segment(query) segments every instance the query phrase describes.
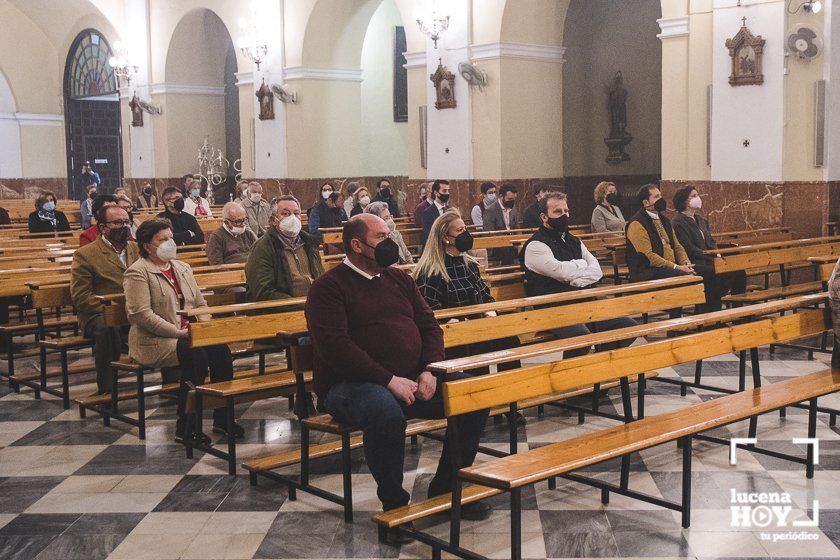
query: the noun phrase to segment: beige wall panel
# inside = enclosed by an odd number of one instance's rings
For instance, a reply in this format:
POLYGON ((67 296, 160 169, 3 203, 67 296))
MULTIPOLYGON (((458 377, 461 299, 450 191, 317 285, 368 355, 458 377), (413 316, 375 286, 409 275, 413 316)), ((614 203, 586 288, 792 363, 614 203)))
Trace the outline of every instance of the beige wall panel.
POLYGON ((479 67, 488 75, 488 86, 482 91, 475 89, 471 90, 472 114, 473 152, 473 177, 481 179, 499 179, 503 178, 502 169, 502 62, 499 58, 480 61, 479 67))
MULTIPOLYGON (((252 131, 252 119, 257 118, 254 112, 254 106, 255 96, 252 84, 244 84, 238 88, 239 94, 239 115, 241 158, 242 167, 241 172, 243 178, 247 178, 254 177, 254 155, 252 151, 252 142, 254 138, 252 131)), ((275 114, 282 103, 275 99, 275 114)))
POLYGON ((517 59, 502 59, 501 152, 501 179, 552 177, 563 176, 563 108, 561 94, 563 84, 562 65, 558 63, 517 59))
POLYGON ((421 167, 419 107, 427 104, 426 93, 426 81, 428 77, 425 66, 421 67, 408 69, 408 107, 409 119, 407 125, 407 147, 408 177, 415 179, 423 179, 427 178, 426 169, 421 167))
POLYGON ((63 126, 20 126, 22 177, 66 177, 66 164, 65 135, 63 126))
POLYGON ((224 114, 224 97, 215 95, 200 95, 168 94, 166 98, 168 148, 168 168, 164 177, 174 177, 198 170, 197 158, 198 152, 206 136, 212 147, 223 150, 225 145, 225 135, 224 120, 211 116, 224 114))
MULTIPOLYGON (((688 72, 687 106, 688 122, 686 176, 681 178, 696 180, 710 178, 711 168, 707 163, 707 86, 712 83, 712 15, 709 11, 701 13, 693 13, 689 19, 688 72)), ((663 153, 663 168, 665 168, 665 159, 663 153)))
POLYGON ((662 41, 662 102, 661 139, 668 139, 661 144, 661 174, 663 179, 685 178, 688 171, 687 157, 688 145, 688 131, 689 125, 687 101, 688 97, 688 37, 675 37, 662 41))
POLYGON ((298 93, 298 103, 287 107, 287 149, 289 165, 289 177, 298 178, 357 176, 362 175, 360 140, 360 86, 359 82, 318 80, 295 80, 291 85, 298 93))

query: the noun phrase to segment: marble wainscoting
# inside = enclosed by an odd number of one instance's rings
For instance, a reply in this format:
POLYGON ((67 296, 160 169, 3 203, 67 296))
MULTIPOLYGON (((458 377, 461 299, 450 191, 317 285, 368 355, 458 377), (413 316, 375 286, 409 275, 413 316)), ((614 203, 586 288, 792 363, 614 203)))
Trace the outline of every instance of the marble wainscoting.
POLYGON ((54 192, 59 199, 66 199, 68 195, 67 179, 64 177, 60 178, 30 178, 0 179, 0 200, 5 199, 35 199, 41 191, 46 190, 54 192))
POLYGON ((833 187, 836 202, 840 195, 838 186, 831 187, 829 182, 724 182, 702 181, 661 181, 664 196, 670 201, 677 190, 688 183, 698 189, 703 201, 703 213, 708 218, 713 232, 774 227, 790 227, 796 237, 811 237, 825 235, 831 207, 836 214, 836 205, 831 206, 830 193, 833 187))

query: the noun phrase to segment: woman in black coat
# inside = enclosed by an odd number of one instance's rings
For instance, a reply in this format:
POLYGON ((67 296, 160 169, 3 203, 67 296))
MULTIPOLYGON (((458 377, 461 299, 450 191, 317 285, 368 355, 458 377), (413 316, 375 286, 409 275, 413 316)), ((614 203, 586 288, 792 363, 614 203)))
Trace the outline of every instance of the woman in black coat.
POLYGON ((70 231, 69 221, 64 213, 56 209, 56 204, 57 200, 54 193, 50 191, 42 191, 36 200, 35 204, 36 210, 29 215, 28 222, 30 233, 49 233, 66 231, 70 231))
POLYGON ((746 276, 743 270, 717 274, 714 269, 714 255, 703 251, 719 249, 711 233, 708 221, 696 212, 702 207, 702 201, 696 189, 689 185, 679 190, 675 195, 673 201, 675 209, 679 212, 672 222, 675 234, 695 267, 695 271, 703 277, 706 297, 705 311, 721 310, 721 298, 728 294, 740 294, 746 291, 746 276))

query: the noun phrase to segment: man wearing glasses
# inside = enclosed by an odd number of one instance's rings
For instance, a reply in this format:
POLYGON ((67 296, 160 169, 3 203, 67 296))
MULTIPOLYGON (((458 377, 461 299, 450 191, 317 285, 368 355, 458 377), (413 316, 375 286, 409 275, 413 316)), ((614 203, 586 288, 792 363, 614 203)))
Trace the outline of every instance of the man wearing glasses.
POLYGON ((93 350, 97 377, 98 390, 100 394, 111 392, 110 362, 119 359, 123 339, 126 340, 128 328, 106 327, 103 312, 103 305, 97 300, 96 296, 123 292, 123 277, 125 270, 139 258, 138 246, 131 238, 130 229, 131 221, 126 210, 115 205, 101 206, 96 217, 99 234, 95 241, 78 249, 74 254, 71 270, 71 295, 83 335, 95 341, 93 350))
POLYGON ((251 248, 256 240, 256 235, 247 227, 248 221, 245 209, 237 202, 228 202, 223 208, 222 214, 223 220, 223 225, 208 236, 206 247, 207 258, 210 265, 216 265, 246 262, 251 248))

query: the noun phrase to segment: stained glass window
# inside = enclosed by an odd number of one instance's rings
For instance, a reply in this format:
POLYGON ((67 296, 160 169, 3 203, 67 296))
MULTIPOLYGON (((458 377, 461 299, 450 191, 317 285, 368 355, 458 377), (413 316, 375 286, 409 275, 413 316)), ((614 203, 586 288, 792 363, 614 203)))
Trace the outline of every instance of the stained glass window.
POLYGON ((112 55, 110 46, 100 33, 94 30, 86 30, 79 34, 73 44, 68 58, 67 79, 67 95, 72 99, 111 94, 118 91, 116 79, 113 69, 107 62, 112 55))

